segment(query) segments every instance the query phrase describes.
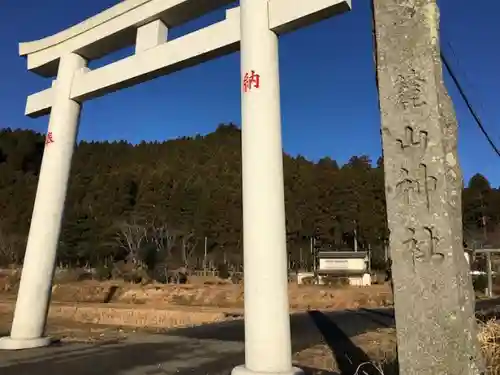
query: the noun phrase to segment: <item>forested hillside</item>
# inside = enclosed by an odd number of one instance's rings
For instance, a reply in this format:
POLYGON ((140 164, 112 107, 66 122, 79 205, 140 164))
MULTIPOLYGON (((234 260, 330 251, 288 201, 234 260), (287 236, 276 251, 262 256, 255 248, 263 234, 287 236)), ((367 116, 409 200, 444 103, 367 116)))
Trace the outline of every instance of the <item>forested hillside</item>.
MULTIPOLYGON (((241 264, 242 241, 241 230, 242 226, 240 132, 236 125, 220 125, 216 131, 205 136, 187 137, 166 142, 142 143, 134 146, 125 142, 80 142, 75 152, 59 251, 59 263, 72 265, 101 264, 124 259, 141 259, 160 249, 169 263, 194 265, 201 263, 207 238, 208 257, 215 265, 225 260, 233 264, 241 264)), ((315 163, 304 158, 284 156, 288 243, 291 260, 298 260, 301 247, 303 259, 308 254, 310 237, 318 233, 324 245, 336 248, 353 248, 353 234, 356 229, 360 249, 371 247, 376 261, 383 258, 384 243, 387 238, 382 160, 372 162, 367 156, 353 156, 346 165, 339 166, 336 161, 327 157, 315 163)), ((0 130, 0 263, 22 263, 44 143, 43 135, 28 131, 0 130)), ((464 223, 466 239, 470 245, 473 240, 481 242, 486 238, 491 245, 500 242, 496 230, 500 221, 500 190, 492 189, 484 176, 475 175, 464 192, 464 223)))

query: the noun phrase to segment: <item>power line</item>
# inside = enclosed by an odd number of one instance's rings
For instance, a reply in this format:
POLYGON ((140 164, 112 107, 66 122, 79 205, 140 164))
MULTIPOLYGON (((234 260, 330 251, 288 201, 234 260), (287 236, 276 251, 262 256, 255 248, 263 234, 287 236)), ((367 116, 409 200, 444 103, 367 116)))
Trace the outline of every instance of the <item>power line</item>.
POLYGON ((477 113, 473 108, 457 78, 451 68, 445 56, 443 51, 440 52, 442 61, 446 69, 450 75, 456 86, 461 96, 474 119, 480 130, 486 138, 488 142, 498 156, 500 157, 500 151, 494 143, 492 139, 483 125, 477 113))
MULTIPOLYGON (((460 60, 453 47, 450 41, 447 41, 446 43, 453 56, 453 61, 457 62, 456 63, 456 67, 455 70, 456 74, 461 76, 464 87, 469 87, 469 95, 472 90, 474 86, 468 77, 467 73, 467 69, 464 69, 461 67, 460 60)), ((476 102, 479 106, 478 112, 480 110, 481 110, 485 111, 485 107, 482 101, 480 100, 476 100, 476 102)))
MULTIPOLYGON (((443 51, 441 49, 440 53, 442 61, 444 65, 454 82, 459 92, 480 130, 486 138, 488 142, 498 156, 500 157, 500 151, 494 143, 492 139, 484 127, 479 117, 472 107, 472 106, 465 93, 457 78, 451 68, 445 56, 443 51)), ((375 20, 374 1, 371 1, 372 29, 372 34, 374 46, 374 56, 375 64, 377 67, 377 45, 375 25, 375 20)), ((378 69, 376 69, 376 74, 377 88, 378 86, 378 69)), ((453 48, 452 50, 453 54, 454 54, 453 48)))

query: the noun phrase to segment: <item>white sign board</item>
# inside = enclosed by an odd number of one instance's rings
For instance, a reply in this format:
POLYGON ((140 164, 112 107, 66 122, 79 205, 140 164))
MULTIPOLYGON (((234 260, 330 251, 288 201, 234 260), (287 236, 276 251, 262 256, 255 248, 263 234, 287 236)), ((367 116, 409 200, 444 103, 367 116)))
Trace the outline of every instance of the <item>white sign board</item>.
POLYGON ((323 271, 337 271, 358 272, 362 272, 366 271, 366 264, 365 260, 360 258, 346 259, 338 258, 340 259, 319 259, 319 268, 320 272, 323 271))

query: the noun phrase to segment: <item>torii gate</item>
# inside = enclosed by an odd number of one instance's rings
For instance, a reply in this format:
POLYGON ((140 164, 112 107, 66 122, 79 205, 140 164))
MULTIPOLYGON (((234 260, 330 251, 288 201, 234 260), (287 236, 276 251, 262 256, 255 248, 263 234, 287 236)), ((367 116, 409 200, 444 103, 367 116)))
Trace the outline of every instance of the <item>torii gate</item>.
POLYGON ((245 366, 237 367, 232 373, 266 373, 295 374, 301 371, 292 367, 287 278, 286 243, 278 52, 278 36, 351 9, 351 0, 240 0, 240 6, 227 10, 224 20, 171 41, 167 39, 168 28, 177 26, 217 8, 230 4, 235 0, 125 0, 91 18, 49 37, 36 41, 20 44, 20 55, 27 57, 28 69, 42 76, 56 78, 49 89, 30 95, 27 100, 25 115, 35 117, 51 113, 20 285, 10 337, 0 339, 0 349, 21 349, 45 346, 51 342, 44 334, 62 218, 73 151, 76 141, 81 105, 84 101, 240 50, 241 54, 243 213, 245 296, 245 366), (94 70, 87 68, 88 61, 99 58, 117 50, 135 44, 135 54, 94 70))

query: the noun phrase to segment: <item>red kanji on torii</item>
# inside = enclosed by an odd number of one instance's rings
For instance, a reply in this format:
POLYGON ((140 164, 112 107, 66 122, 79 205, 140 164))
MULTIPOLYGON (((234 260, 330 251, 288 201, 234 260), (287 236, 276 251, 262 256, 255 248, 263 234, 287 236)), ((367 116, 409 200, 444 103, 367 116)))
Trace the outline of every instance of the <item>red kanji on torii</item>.
POLYGON ((251 87, 258 88, 260 87, 260 75, 256 74, 254 70, 251 70, 250 74, 246 73, 243 80, 243 89, 245 93, 253 88, 251 87))
POLYGON ((48 132, 45 140, 45 144, 47 145, 51 143, 54 143, 53 137, 53 133, 52 132, 48 132))

